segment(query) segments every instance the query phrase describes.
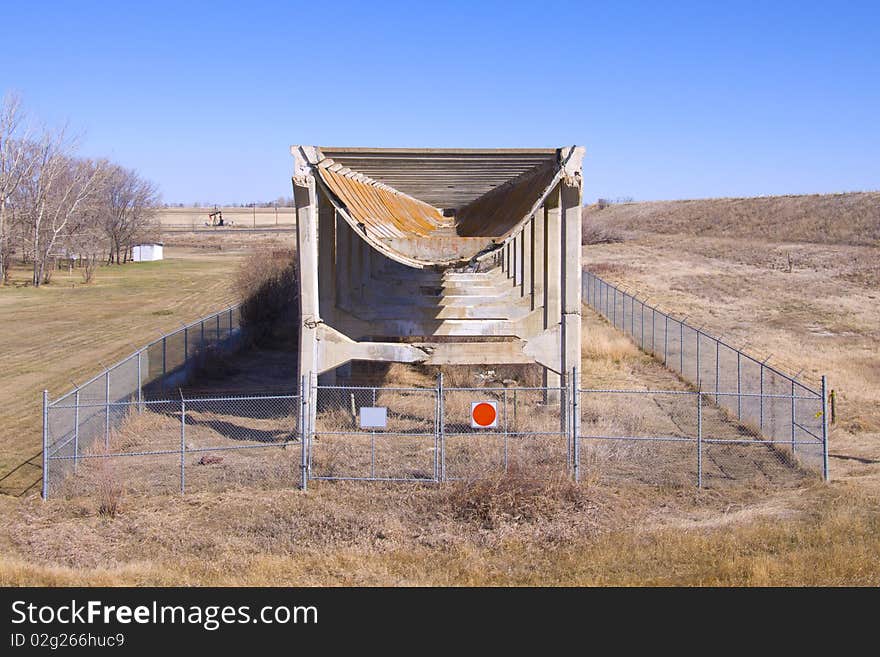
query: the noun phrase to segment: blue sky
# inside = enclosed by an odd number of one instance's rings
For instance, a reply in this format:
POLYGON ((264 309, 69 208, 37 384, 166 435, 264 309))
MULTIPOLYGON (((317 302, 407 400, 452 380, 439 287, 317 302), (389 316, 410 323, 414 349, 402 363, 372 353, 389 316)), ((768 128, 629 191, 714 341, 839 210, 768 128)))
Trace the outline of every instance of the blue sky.
POLYGON ((0 47, 0 90, 18 89, 34 115, 51 124, 66 122, 84 133, 83 153, 109 156, 157 181, 167 202, 251 202, 290 194, 290 144, 463 147, 585 146, 585 199, 627 197, 643 200, 880 189, 880 3, 766 3, 490 2, 313 2, 152 2, 4 3, 0 47))

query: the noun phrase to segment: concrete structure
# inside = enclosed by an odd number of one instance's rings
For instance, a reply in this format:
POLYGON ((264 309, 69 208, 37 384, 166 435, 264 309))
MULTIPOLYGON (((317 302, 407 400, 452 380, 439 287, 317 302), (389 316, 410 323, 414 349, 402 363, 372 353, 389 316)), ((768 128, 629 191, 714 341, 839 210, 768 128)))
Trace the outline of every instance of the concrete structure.
POLYGON ((163 244, 159 243, 147 243, 133 246, 132 249, 132 261, 137 262, 154 261, 163 260, 163 244))
POLYGON ((581 262, 582 148, 536 149, 387 149, 292 146, 302 316, 300 370, 312 382, 319 373, 325 383, 335 381, 335 369, 355 359, 433 364, 538 364, 544 367, 546 385, 563 386, 566 374, 579 365, 581 349, 581 262))

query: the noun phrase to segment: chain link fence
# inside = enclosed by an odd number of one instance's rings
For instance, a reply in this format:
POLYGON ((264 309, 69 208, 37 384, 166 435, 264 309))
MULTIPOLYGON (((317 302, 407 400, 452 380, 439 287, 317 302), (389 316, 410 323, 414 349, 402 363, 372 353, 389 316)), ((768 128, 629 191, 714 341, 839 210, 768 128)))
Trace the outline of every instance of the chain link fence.
MULTIPOLYGON (((306 489, 309 481, 332 480, 418 482, 472 480, 513 472, 523 477, 546 481, 563 476, 590 482, 639 482, 655 485, 715 487, 726 485, 792 486, 817 475, 827 458, 827 428, 822 421, 818 434, 797 430, 807 414, 825 412, 820 399, 810 395, 784 396, 787 407, 803 410, 790 416, 786 438, 775 438, 731 412, 733 394, 684 390, 596 390, 576 388, 577 371, 570 372, 563 387, 444 387, 441 375, 435 387, 369 387, 308 385, 302 380, 299 394, 135 399, 109 403, 53 404, 46 407, 48 434, 54 437, 69 411, 105 421, 88 420, 99 432, 86 444, 75 442, 71 451, 47 451, 44 474, 45 496, 108 495, 108 491, 145 492, 215 490, 232 486, 306 489), (489 412, 478 420, 478 406, 489 412)), ((780 400, 771 394, 740 393, 743 404, 772 406, 780 400)))
POLYGON ((301 380, 297 395, 173 396, 209 358, 230 353, 241 344, 240 310, 233 306, 162 337, 53 402, 43 393, 43 497, 96 493, 212 490, 229 485, 306 488, 309 480, 343 480, 437 482, 479 478, 512 471, 535 479, 567 475, 591 481, 638 481, 658 485, 718 486, 731 483, 781 486, 818 474, 828 480, 828 421, 825 376, 819 390, 663 312, 589 273, 583 272, 583 300, 692 387, 681 390, 580 390, 576 370, 566 374, 562 387, 444 387, 441 375, 433 388, 321 386, 301 380), (492 406, 493 423, 477 427, 471 420, 477 403, 492 406))
MULTIPOLYGON (((109 411, 114 420, 111 428, 86 443, 75 442, 72 449, 49 451, 45 461, 44 490, 45 497, 104 496, 126 493, 187 492, 215 490, 231 487, 282 487, 299 484, 300 464, 300 441, 300 395, 262 395, 258 396, 186 397, 172 399, 111 402, 109 411)), ((50 434, 54 428, 53 421, 67 411, 76 411, 76 405, 57 404, 47 408, 50 434)), ((78 408, 81 413, 94 408, 106 413, 106 404, 81 403, 78 408)))
MULTIPOLYGON (((797 435, 792 429, 786 439, 777 439, 763 434, 754 426, 737 419, 723 402, 724 394, 702 393, 695 391, 647 390, 580 390, 579 395, 579 426, 577 435, 580 476, 589 480, 609 482, 634 481, 655 485, 717 487, 727 484, 745 484, 780 487, 795 485, 820 472, 827 443, 821 436, 797 435)), ((817 405, 816 397, 795 398, 805 404, 817 405)), ((764 401, 776 401, 772 396, 764 401)))
POLYGON ((43 392, 43 497, 48 496, 50 481, 60 478, 79 461, 79 456, 98 446, 109 447, 111 434, 128 419, 132 407, 145 408, 144 404, 153 400, 160 406, 171 392, 186 384, 196 372, 211 360, 234 352, 241 344, 242 333, 239 306, 232 306, 162 336, 55 400, 50 400, 47 392, 43 392))
POLYGON ((445 388, 440 377, 436 388, 397 388, 314 386, 315 412, 309 433, 308 480, 448 481, 477 478, 510 471, 529 472, 537 477, 566 471, 571 458, 570 436, 560 418, 566 392, 564 388, 489 387, 445 388), (496 417, 491 427, 476 427, 472 421, 472 406, 481 403, 490 405, 496 417), (365 426, 360 415, 363 407, 378 408, 384 420, 381 426, 365 426))
MULTIPOLYGON (((640 349, 651 355, 703 394, 702 398, 724 412, 724 416, 740 427, 742 440, 760 439, 775 445, 789 445, 789 455, 803 466, 822 473, 828 479, 827 449, 821 448, 827 436, 826 387, 824 376, 819 386, 813 386, 768 364, 693 326, 682 320, 678 320, 585 270, 582 280, 583 301, 631 339, 640 349)), ((731 451, 733 443, 725 439, 718 446, 709 448, 713 452, 731 451)))

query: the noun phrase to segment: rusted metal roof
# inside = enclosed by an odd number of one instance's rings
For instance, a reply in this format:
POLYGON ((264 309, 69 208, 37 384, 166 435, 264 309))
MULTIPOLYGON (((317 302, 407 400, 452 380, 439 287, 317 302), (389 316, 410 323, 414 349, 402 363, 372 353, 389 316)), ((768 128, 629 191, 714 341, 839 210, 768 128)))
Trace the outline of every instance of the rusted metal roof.
POLYGON ((497 237, 504 236, 526 217, 530 215, 535 204, 555 182, 559 168, 555 163, 546 163, 530 170, 505 184, 490 191, 478 199, 464 207, 456 216, 456 233, 464 238, 479 235, 497 237))
POLYGON ((322 180, 355 218, 380 236, 390 238, 410 236, 426 237, 446 222, 441 213, 435 208, 419 200, 410 197, 342 167, 328 158, 322 162, 317 169, 322 180))
POLYGON ((419 267, 465 262, 503 242, 537 209, 571 167, 580 168, 581 149, 575 147, 559 149, 399 149, 293 147, 294 154, 300 153, 299 165, 313 169, 328 198, 358 233, 375 248, 398 262, 419 267))
POLYGON ((505 183, 538 166, 558 162, 558 149, 429 149, 320 147, 323 155, 349 168, 438 208, 459 209, 505 183))

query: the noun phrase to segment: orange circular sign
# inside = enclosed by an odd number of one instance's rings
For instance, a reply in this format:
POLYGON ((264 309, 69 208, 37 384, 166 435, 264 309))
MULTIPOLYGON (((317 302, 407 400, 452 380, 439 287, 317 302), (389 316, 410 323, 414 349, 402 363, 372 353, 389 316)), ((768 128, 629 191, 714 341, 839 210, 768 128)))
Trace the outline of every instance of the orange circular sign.
POLYGON ((490 426, 495 422, 497 413, 493 405, 482 401, 474 406, 472 412, 472 416, 475 423, 479 426, 490 426))

